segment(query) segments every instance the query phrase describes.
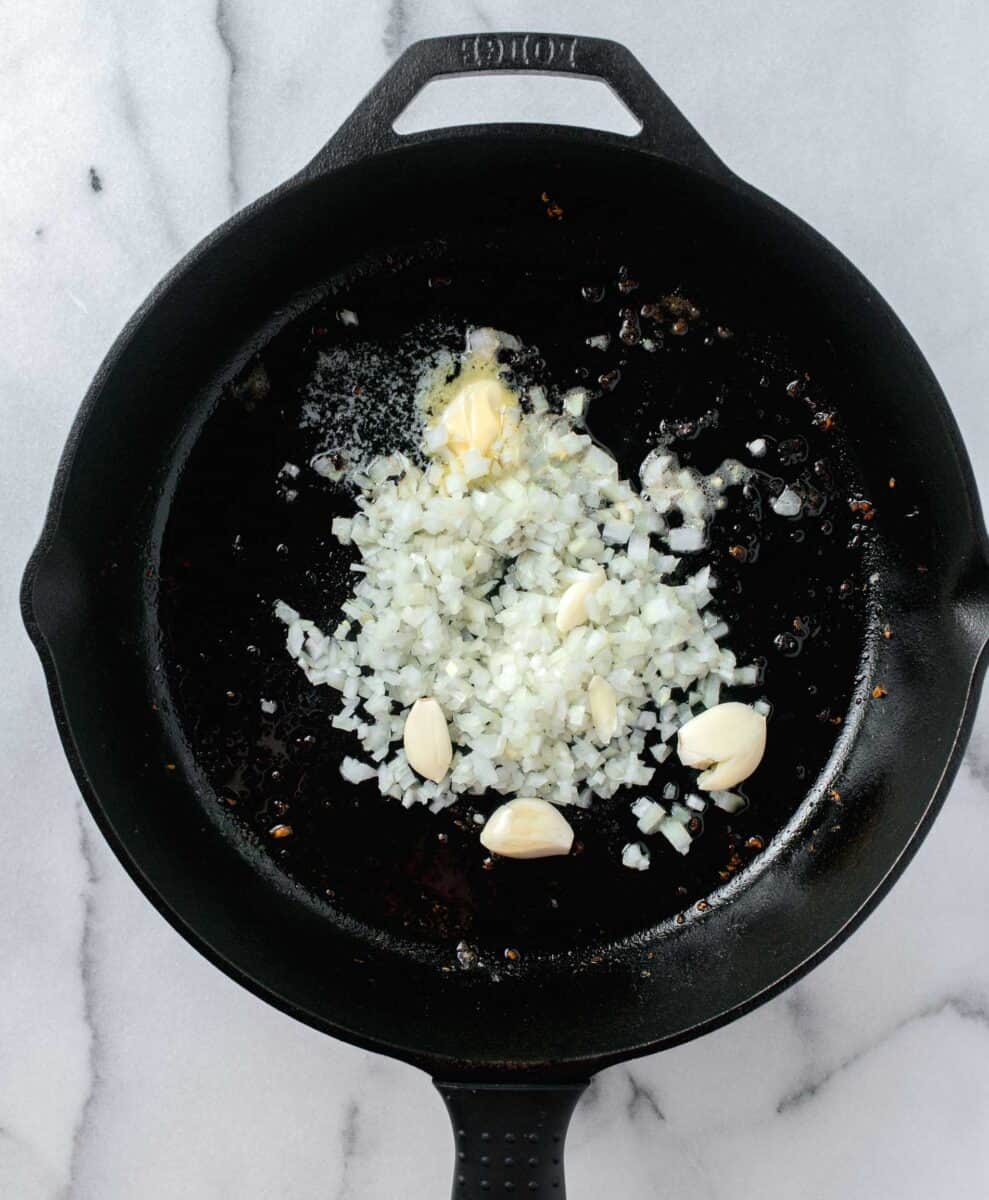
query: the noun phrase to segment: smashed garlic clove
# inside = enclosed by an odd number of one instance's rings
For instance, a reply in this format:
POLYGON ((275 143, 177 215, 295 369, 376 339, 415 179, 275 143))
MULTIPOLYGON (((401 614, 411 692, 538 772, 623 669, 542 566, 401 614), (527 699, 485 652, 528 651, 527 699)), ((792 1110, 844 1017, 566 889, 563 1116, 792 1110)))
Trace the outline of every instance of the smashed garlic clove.
POLYGON ((736 702, 727 702, 710 708, 685 723, 678 732, 677 747, 679 758, 684 765, 704 770, 697 780, 697 787, 709 791, 721 791, 729 789, 746 779, 756 770, 764 754, 766 743, 766 718, 748 705, 736 702))
POLYGON ((486 458, 502 431, 504 410, 512 399, 506 388, 497 379, 479 379, 468 383, 455 395, 442 414, 441 421, 446 433, 447 446, 455 455, 462 456, 472 451, 486 458))
POLYGON ((558 809, 549 802, 536 798, 517 798, 497 808, 488 819, 480 835, 481 844, 491 852, 507 858, 529 859, 570 854, 575 832, 558 809))
POLYGON ((614 690, 606 680, 596 675, 591 680, 588 686, 588 699, 590 712, 598 738, 603 743, 609 742, 614 736, 617 726, 617 699, 614 690))
POLYGON ((407 760, 412 769, 425 778, 437 783, 441 782, 449 769, 452 759, 452 746, 446 719, 438 702, 431 698, 420 698, 412 707, 404 725, 403 742, 407 760))
POLYGON ((566 589, 560 599, 556 616, 556 624, 559 631, 564 634, 587 621, 587 597, 603 585, 606 578, 603 569, 599 568, 592 573, 583 576, 566 589))

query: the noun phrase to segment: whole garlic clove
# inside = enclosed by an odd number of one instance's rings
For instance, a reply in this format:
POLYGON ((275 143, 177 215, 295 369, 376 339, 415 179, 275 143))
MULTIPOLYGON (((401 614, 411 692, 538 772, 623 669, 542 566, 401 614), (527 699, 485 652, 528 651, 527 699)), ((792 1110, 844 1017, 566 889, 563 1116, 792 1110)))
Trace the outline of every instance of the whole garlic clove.
POLYGON ((756 770, 763 756, 766 744, 766 718, 748 705, 736 702, 727 702, 713 707, 699 714, 684 724, 678 732, 677 747, 679 758, 684 765, 703 769, 696 786, 706 791, 721 791, 729 789, 746 779, 756 770))
POLYGON ((438 702, 431 698, 421 698, 415 702, 406 720, 403 733, 403 744, 409 765, 419 774, 436 783, 441 782, 449 769, 452 759, 452 746, 446 719, 438 702))
POLYGON ((593 572, 584 575, 565 590, 559 601, 556 617, 556 624, 559 631, 564 634, 587 621, 586 601, 588 596, 604 584, 606 577, 603 569, 599 568, 593 572))
POLYGON ((443 412, 441 419, 446 431, 448 448, 460 457, 471 451, 486 457, 502 431, 504 410, 513 397, 497 379, 479 379, 468 383, 460 389, 443 412))
POLYGON ((575 833, 558 809, 548 802, 537 798, 517 798, 497 808, 488 819, 480 835, 480 841, 486 849, 501 856, 519 859, 529 859, 570 854, 575 833))
POLYGON ((588 703, 591 716, 597 736, 602 743, 607 743, 613 738, 617 728, 617 697, 611 685, 603 678, 596 675, 590 681, 588 687, 588 703))

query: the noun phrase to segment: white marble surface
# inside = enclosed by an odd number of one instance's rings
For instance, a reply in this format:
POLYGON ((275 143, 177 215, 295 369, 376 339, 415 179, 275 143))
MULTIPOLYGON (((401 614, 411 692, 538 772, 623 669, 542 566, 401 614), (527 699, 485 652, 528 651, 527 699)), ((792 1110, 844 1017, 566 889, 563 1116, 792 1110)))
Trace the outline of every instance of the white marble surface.
MULTIPOLYGON (((989 480, 989 260, 988 9, 982 0, 834 0, 826 5, 769 0, 541 4, 310 0, 43 0, 0 6, 0 414, 0 562, 0 655, 8 681, 0 726, 4 855, 0 888, 0 1195, 11 1200, 174 1200, 436 1197, 448 1194, 451 1143, 445 1116, 424 1075, 323 1038, 260 1003, 210 967, 152 911, 104 848, 78 798, 55 736, 37 663, 20 626, 15 595, 63 439, 86 384, 118 329, 157 278, 208 229, 305 162, 401 48, 423 34, 536 24, 626 40, 731 166, 814 222, 865 270, 913 330, 951 399, 984 487, 989 480)), ((981 1200, 989 1191, 989 724, 984 714, 944 814, 903 880, 862 930, 805 982, 747 1018, 693 1045, 602 1074, 576 1118, 568 1158, 575 1200, 615 1193, 612 1163, 621 1155, 628 1196, 753 1200, 981 1200)), ((535 114, 545 95, 527 82, 487 104, 535 114)), ((591 93, 560 102, 574 120, 590 119, 591 93)), ((424 111, 441 117, 449 96, 424 111)))

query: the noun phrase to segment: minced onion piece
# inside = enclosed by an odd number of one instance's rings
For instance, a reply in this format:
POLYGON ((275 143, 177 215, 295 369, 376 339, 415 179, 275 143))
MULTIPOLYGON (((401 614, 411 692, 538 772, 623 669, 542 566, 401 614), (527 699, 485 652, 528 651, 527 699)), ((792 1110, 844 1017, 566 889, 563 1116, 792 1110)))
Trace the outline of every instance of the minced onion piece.
POLYGON ((378 770, 350 756, 345 756, 342 760, 340 766, 340 773, 344 780, 355 785, 377 778, 378 770))
POLYGON ((683 855, 689 852, 692 842, 691 836, 682 823, 672 817, 668 817, 658 826, 658 832, 666 838, 676 851, 683 855))
POLYGON ((713 802, 718 808, 730 814, 738 813, 747 807, 747 800, 739 794, 729 791, 712 791, 710 795, 713 802))
POLYGON ((780 495, 770 500, 770 506, 775 513, 782 517, 792 518, 798 516, 802 507, 802 500, 798 493, 787 486, 780 495))
POLYGON ((640 842, 625 844, 622 853, 622 862, 624 866, 630 869, 641 871, 649 869, 650 865, 650 853, 644 844, 640 842))
POLYGON ((637 819, 637 826, 640 832, 647 836, 656 832, 660 824, 667 816, 666 810, 659 804, 647 797, 641 797, 632 804, 632 813, 637 819))

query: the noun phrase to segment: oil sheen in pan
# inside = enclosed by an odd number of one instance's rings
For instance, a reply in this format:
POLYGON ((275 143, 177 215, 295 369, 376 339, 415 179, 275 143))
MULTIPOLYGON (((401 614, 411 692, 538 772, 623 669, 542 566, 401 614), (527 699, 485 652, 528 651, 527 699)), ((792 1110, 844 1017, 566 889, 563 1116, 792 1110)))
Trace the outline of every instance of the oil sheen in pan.
MULTIPOLYGON (((739 874, 790 818, 829 758, 851 697, 865 632, 864 593, 869 561, 868 525, 847 504, 858 491, 834 412, 826 350, 788 345, 759 328, 757 314, 724 310, 671 279, 591 268, 563 283, 556 272, 502 280, 489 269, 459 276, 441 263, 396 268, 385 289, 373 278, 296 319, 227 389, 191 456, 175 496, 163 547, 161 616, 173 695, 187 740, 215 786, 210 803, 231 833, 251 840, 329 911, 403 943, 516 947, 526 956, 618 938, 682 915, 739 874), (509 330, 530 347, 506 358, 517 378, 592 389, 589 429, 633 479, 647 450, 665 437, 683 461, 708 472, 731 455, 760 469, 715 521, 708 557, 720 582, 714 604, 732 628, 727 641, 742 661, 765 661, 764 683, 736 694, 742 700, 764 696, 773 707, 768 757, 747 789, 751 806, 735 817, 710 810, 702 835, 684 858, 657 841, 651 871, 633 873, 620 864, 621 845, 637 837, 628 804, 642 789, 626 790, 586 811, 567 810, 578 840, 574 857, 521 863, 486 860, 472 815, 489 813, 500 797, 467 798, 438 816, 382 799, 373 783, 352 788, 339 778, 339 759, 358 750, 352 736, 330 728, 337 693, 310 685, 284 652, 284 631, 270 607, 279 595, 329 628, 350 587, 352 552, 329 536, 331 517, 353 511, 353 496, 307 469, 311 457, 348 433, 370 451, 410 448, 409 398, 426 354, 461 349, 465 328, 482 323, 509 330), (810 502, 797 521, 773 514, 768 500, 798 479, 810 502), (744 446, 761 436, 767 455, 752 460, 744 446), (280 473, 286 461, 304 468, 295 479, 280 473), (357 315, 358 325, 340 320, 341 307, 357 315), (275 701, 275 713, 262 712, 260 699, 275 701), (360 403, 343 402, 358 387, 360 403)), ((672 758, 657 771, 654 789, 693 782, 672 758)))

